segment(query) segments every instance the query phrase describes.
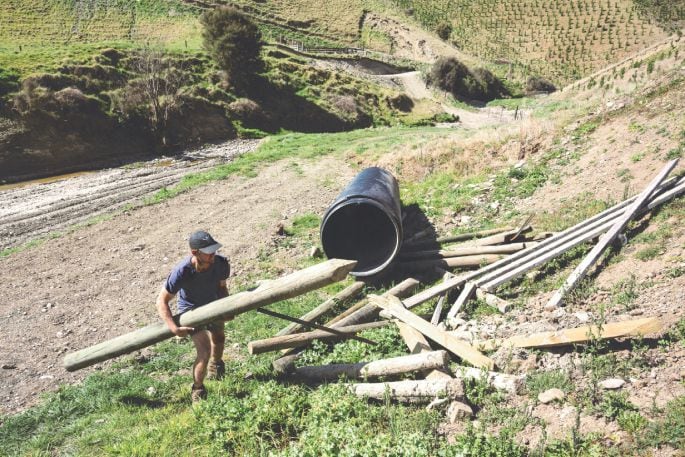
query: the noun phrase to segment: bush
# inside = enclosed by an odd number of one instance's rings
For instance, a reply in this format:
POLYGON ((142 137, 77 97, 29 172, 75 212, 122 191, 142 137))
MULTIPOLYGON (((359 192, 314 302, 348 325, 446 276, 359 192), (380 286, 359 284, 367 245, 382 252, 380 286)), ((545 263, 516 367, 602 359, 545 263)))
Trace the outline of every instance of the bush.
POLYGON ((527 93, 531 93, 542 92, 549 93, 554 92, 558 89, 550 82, 542 77, 536 76, 530 76, 526 83, 526 89, 527 93))
POLYGON ((449 92, 456 96, 465 94, 464 79, 470 74, 468 68, 462 63, 455 58, 443 58, 437 60, 431 69, 428 75, 428 83, 441 89, 449 92))
POLYGON ((431 69, 428 78, 428 83, 441 89, 449 92, 457 98, 462 99, 484 101, 489 101, 508 94, 507 90, 501 82, 493 73, 486 69, 482 68, 477 68, 472 72, 462 63, 453 57, 438 59, 431 69))
POLYGON ((0 97, 19 90, 19 75, 14 72, 4 69, 0 68, 0 97))
POLYGON ((509 95, 509 91, 505 87, 501 81, 490 71, 484 68, 474 68, 473 74, 480 84, 481 93, 474 98, 479 99, 484 101, 488 101, 508 95, 509 95))
POLYGON ((403 112, 407 112, 411 111, 414 106, 414 102, 410 97, 405 94, 400 94, 399 96, 387 98, 387 102, 389 107, 403 112))
POLYGON ((439 23, 436 27, 436 32, 439 37, 443 40, 448 40, 452 32, 452 25, 448 22, 444 21, 439 23))
POLYGON ((242 126, 246 128, 257 129, 268 131, 274 131, 274 127, 269 117, 258 103, 252 100, 245 98, 241 98, 229 104, 228 110, 231 114, 231 117, 241 122, 242 126))
POLYGON ((247 17, 234 8, 230 7, 221 7, 205 13, 201 17, 201 22, 204 28, 202 34, 204 46, 217 63, 226 73, 228 81, 238 89, 249 89, 250 78, 261 69, 261 61, 259 57, 262 44, 260 31, 247 17))

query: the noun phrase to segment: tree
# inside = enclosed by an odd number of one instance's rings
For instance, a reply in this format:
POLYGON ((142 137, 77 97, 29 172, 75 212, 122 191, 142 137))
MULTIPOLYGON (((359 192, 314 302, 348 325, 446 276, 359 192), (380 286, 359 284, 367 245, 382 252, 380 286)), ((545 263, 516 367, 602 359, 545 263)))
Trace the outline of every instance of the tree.
POLYGON ((262 46, 261 34, 257 27, 243 14, 233 7, 220 7, 205 13, 201 16, 201 22, 204 28, 202 34, 204 47, 216 61, 221 69, 225 71, 229 83, 238 89, 249 89, 250 78, 261 69, 260 51, 262 46))
POLYGON ((161 51, 145 47, 134 56, 132 67, 137 75, 134 79, 130 80, 122 90, 113 94, 112 101, 117 110, 126 118, 134 118, 138 116, 146 120, 153 135, 162 147, 169 147, 167 126, 172 114, 179 109, 182 102, 179 91, 183 84, 186 77, 182 62, 163 55, 161 51))

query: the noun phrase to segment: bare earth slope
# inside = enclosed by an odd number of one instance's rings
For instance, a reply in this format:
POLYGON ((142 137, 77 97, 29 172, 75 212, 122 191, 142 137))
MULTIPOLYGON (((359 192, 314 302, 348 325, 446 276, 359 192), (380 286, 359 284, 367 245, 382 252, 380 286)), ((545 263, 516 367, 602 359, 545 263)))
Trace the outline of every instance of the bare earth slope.
POLYGON ((303 213, 321 213, 355 172, 342 162, 327 158, 303 167, 301 173, 286 161, 264 170, 255 179, 236 177, 197 189, 165 203, 134 210, 0 260, 4 285, 0 290, 0 338, 7 349, 0 357, 0 384, 4 387, 0 403, 0 410, 5 413, 18 411, 36 403, 39 394, 56 388, 59 384, 81 380, 97 367, 69 373, 62 368, 62 358, 66 352, 77 350, 158 321, 154 305, 157 292, 171 267, 187 253, 186 240, 189 233, 198 228, 206 228, 225 245, 223 252, 231 257, 235 274, 244 275, 258 264, 255 260, 260 249, 269 243, 278 223, 303 213))

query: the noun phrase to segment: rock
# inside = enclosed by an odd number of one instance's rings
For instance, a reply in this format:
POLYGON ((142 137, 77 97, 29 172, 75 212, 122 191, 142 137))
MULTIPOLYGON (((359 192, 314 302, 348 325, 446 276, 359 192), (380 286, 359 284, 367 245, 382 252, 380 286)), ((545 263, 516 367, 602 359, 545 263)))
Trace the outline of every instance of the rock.
POLYGON ((465 215, 461 216, 459 223, 462 225, 468 225, 471 223, 472 217, 470 216, 465 215))
POLYGON ((578 321, 582 323, 586 323, 590 321, 591 317, 589 313, 585 312, 576 312, 578 313, 574 313, 574 315, 578 320, 578 321))
POLYGON ((448 408, 447 412, 447 416, 449 423, 453 424, 462 419, 467 419, 473 417, 473 412, 472 408, 468 405, 464 403, 457 401, 453 401, 448 408))
POLYGON ((537 366, 537 355, 535 354, 531 354, 530 356, 523 361, 522 361, 520 366, 520 370, 526 373, 536 370, 537 366))
POLYGON ((446 320, 446 323, 449 328, 456 329, 457 327, 465 325, 467 323, 464 319, 457 317, 453 317, 455 318, 450 318, 446 320))
POLYGON ((154 386, 150 386, 146 391, 149 396, 154 396, 156 393, 157 392, 155 387, 154 386))
POLYGON ((622 379, 618 378, 613 378, 611 379, 607 379, 599 383, 600 387, 606 390, 611 390, 620 389, 625 383, 626 382, 622 379))
POLYGON ((565 393, 560 389, 556 388, 552 388, 540 393, 537 400, 544 404, 547 404, 553 401, 558 400, 563 400, 565 397, 565 393))
POLYGON ((317 246, 313 246, 310 250, 309 255, 312 258, 320 258, 322 255, 321 249, 317 246))
POLYGON ((137 244, 131 248, 131 251, 140 251, 144 250, 145 246, 145 244, 137 244))

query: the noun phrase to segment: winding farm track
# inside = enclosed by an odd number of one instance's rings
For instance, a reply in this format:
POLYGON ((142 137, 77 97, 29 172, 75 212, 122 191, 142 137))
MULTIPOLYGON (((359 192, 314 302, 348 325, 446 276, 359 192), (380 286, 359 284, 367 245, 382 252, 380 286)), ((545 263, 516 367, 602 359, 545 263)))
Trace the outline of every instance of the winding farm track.
POLYGON ((236 156, 255 149, 259 142, 255 140, 236 140, 196 151, 190 151, 172 159, 145 162, 134 168, 114 168, 53 181, 27 184, 0 190, 0 250, 17 246, 30 240, 71 227, 99 215, 119 209, 159 190, 177 183, 187 174, 202 171, 231 160, 236 156))

